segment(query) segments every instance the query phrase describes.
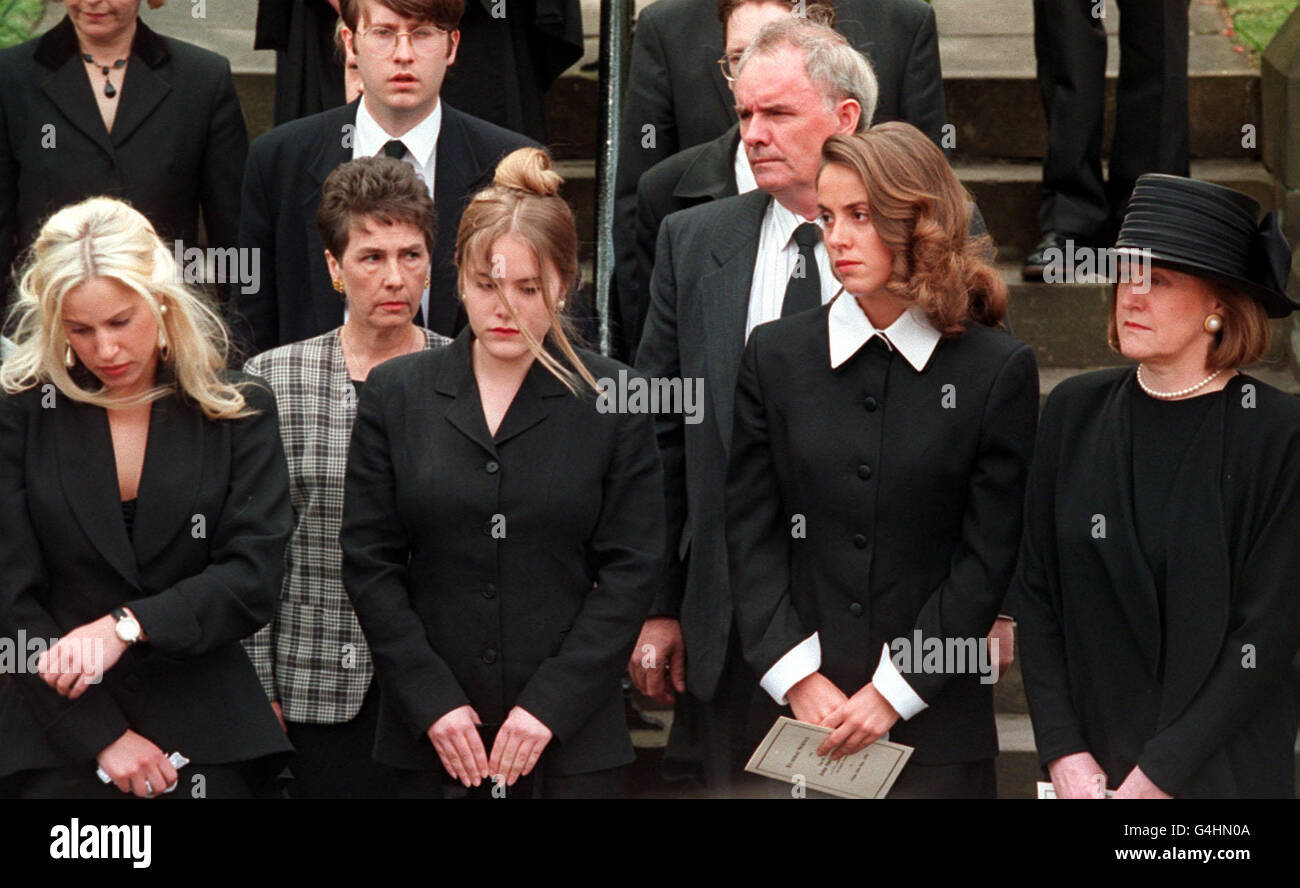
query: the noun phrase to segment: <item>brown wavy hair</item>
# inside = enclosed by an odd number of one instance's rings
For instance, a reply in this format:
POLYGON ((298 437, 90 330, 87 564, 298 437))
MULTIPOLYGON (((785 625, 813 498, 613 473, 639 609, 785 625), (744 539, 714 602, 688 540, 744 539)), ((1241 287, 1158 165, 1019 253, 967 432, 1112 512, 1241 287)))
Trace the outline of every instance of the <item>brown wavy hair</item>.
POLYGON ((832 135, 822 149, 822 168, 838 163, 854 171, 868 192, 871 219, 880 238, 893 255, 893 271, 885 287, 892 295, 921 307, 933 326, 946 338, 959 337, 971 323, 1002 327, 1007 305, 1007 286, 985 257, 993 254, 989 237, 969 238, 972 201, 939 148, 919 130, 904 122, 886 122, 850 136, 832 135))

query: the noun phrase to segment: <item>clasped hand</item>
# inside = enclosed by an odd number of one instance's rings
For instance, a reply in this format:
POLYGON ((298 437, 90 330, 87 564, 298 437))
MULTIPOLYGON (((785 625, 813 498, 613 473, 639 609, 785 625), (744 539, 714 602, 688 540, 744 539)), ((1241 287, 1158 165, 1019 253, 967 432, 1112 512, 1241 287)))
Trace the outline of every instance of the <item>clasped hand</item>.
POLYGON ((73 700, 78 699, 90 686, 99 682, 104 674, 117 663, 127 646, 116 634, 116 620, 109 614, 99 619, 76 628, 66 634, 55 644, 39 656, 37 663, 37 671, 42 680, 61 695, 73 700))
POLYGON ((530 774, 554 734, 542 722, 520 707, 513 707, 497 733, 490 756, 486 752, 476 726, 482 722, 472 706, 465 705, 446 713, 431 726, 427 733, 448 773, 467 787, 480 786, 483 780, 499 775, 506 786, 513 786, 520 777, 530 774))
POLYGON ((818 748, 817 753, 835 760, 854 754, 884 736, 900 718, 899 714, 870 682, 848 698, 835 684, 818 672, 810 675, 794 685, 786 695, 797 720, 832 728, 832 732, 818 748))

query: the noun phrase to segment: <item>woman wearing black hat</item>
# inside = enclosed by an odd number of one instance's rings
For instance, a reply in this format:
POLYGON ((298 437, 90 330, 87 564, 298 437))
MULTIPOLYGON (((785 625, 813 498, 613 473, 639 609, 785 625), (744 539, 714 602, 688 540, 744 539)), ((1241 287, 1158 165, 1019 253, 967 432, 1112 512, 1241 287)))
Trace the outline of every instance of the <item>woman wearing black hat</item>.
POLYGON ((1268 316, 1283 317, 1297 306, 1284 295, 1291 254, 1272 213, 1259 226, 1256 202, 1233 190, 1181 177, 1147 174, 1137 184, 1119 239, 1118 249, 1141 258, 1114 290, 1109 342, 1138 366, 1083 374, 1057 386, 1044 408, 1028 489, 1025 534, 1014 593, 1018 594, 1024 678, 1039 755, 1060 797, 1100 797, 1108 787, 1119 797, 1261 797, 1294 795, 1296 709, 1291 662, 1300 641, 1300 545, 1300 401, 1238 370, 1264 356, 1268 341, 1268 316))

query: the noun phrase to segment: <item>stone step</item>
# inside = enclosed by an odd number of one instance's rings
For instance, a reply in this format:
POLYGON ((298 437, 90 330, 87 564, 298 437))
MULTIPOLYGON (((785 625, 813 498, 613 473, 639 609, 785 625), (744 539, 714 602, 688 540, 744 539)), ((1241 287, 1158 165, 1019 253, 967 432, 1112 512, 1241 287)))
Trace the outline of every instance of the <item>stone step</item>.
MULTIPOLYGON (((1004 261, 1021 261, 1033 249, 1039 239, 1038 210, 1041 199, 1041 164, 1033 162, 957 162, 953 166, 979 207, 1004 261)), ((1266 212, 1276 207, 1276 198, 1269 173, 1258 160, 1195 160, 1190 168, 1192 176, 1243 191, 1258 200, 1266 212)))

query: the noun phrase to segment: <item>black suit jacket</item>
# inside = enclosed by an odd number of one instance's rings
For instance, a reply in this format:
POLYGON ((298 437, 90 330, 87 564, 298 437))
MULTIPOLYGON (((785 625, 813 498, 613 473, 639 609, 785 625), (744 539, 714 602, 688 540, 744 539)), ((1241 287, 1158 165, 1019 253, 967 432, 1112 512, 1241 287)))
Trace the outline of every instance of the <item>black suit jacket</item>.
MULTIPOLYGON (((344 582, 374 656, 382 697, 375 758, 407 769, 442 769, 426 730, 450 710, 470 703, 486 725, 500 725, 515 704, 534 715, 555 733, 544 755, 551 774, 581 773, 624 765, 634 758, 625 722, 620 679, 656 586, 664 545, 662 479, 648 415, 598 412, 594 395, 575 396, 537 362, 530 370, 494 437, 488 433, 470 360, 471 332, 468 328, 447 348, 395 359, 372 371, 363 391, 349 453, 341 536, 344 582)), ((591 353, 580 352, 594 377, 616 379, 624 365, 591 353)))
POLYGON ((712 697, 724 664, 732 618, 724 534, 724 482, 732 429, 732 405, 745 334, 748 306, 760 226, 770 196, 760 190, 691 208, 669 216, 660 228, 647 317, 636 366, 651 378, 705 379, 703 421, 689 425, 679 413, 656 413, 656 432, 663 463, 669 551, 666 578, 652 606, 652 613, 680 618, 687 652, 687 683, 692 694, 705 701, 712 697))
MULTIPOLYGON (((342 324, 344 300, 332 288, 316 221, 322 182, 339 165, 350 160, 358 101, 279 126, 253 141, 243 182, 243 210, 239 227, 239 246, 259 250, 260 288, 252 293, 237 292, 232 327, 253 353, 319 335, 342 324)), ((462 212, 470 196, 490 183, 498 161, 511 150, 536 144, 517 134, 457 111, 444 102, 436 155, 434 198, 438 222, 433 256, 427 327, 451 335, 464 324, 456 282, 454 247, 462 212)))
MULTIPOLYGON (((733 96, 716 62, 724 50, 723 26, 717 21, 715 0, 657 0, 642 11, 636 23, 619 137, 620 151, 616 187, 615 263, 620 306, 625 293, 635 292, 629 279, 635 268, 634 243, 637 185, 645 171, 681 150, 713 140, 737 122, 733 96), (647 139, 646 126, 652 126, 652 138, 647 139)), ((837 29, 871 61, 880 89, 873 123, 899 119, 913 124, 939 143, 946 114, 934 11, 922 0, 836 0, 837 29)))
MULTIPOLYGON (((827 306, 756 327, 746 345, 736 394, 735 426, 726 485, 727 535, 732 590, 745 657, 759 677, 815 630, 820 634, 822 673, 850 696, 870 681, 885 645, 905 638, 891 653, 910 651, 918 631, 923 639, 984 640, 996 617, 1013 574, 1020 537, 1023 496, 1034 440, 1039 391, 1033 350, 999 330, 975 325, 959 338, 941 340, 921 372, 876 338, 837 368, 830 368, 827 306), (794 516, 803 516, 803 534, 792 533, 794 516)), ((981 684, 976 664, 944 662, 938 671, 915 671, 909 655, 899 671, 928 708, 891 729, 889 739, 915 747, 914 762, 932 764, 972 761, 997 754, 991 684, 981 684)))
POLYGON ((92 762, 97 754, 130 727, 168 752, 178 750, 199 764, 241 761, 291 750, 239 641, 259 629, 276 611, 284 548, 292 525, 287 475, 273 397, 262 385, 244 388, 257 416, 233 421, 211 421, 175 396, 153 402, 133 536, 126 535, 106 410, 34 388, 0 402, 0 562, 6 566, 0 590, 0 635, 51 640, 124 604, 135 612, 150 641, 129 648, 101 682, 70 703, 29 672, 17 675, 0 692, 0 773, 92 762))
POLYGON ((1132 367, 1075 376, 1055 387, 1044 409, 1026 501, 1025 535, 1014 590, 1017 599, 1025 686, 1041 763, 1084 750, 1091 753, 1116 789, 1136 765, 1162 790, 1177 797, 1294 797, 1296 702, 1292 660, 1300 643, 1300 600, 1295 587, 1300 560, 1300 401, 1244 374, 1232 378, 1190 441, 1169 491, 1163 622, 1155 577, 1138 540, 1133 499, 1132 400, 1141 397, 1132 367))
POLYGON ((42 37, 0 52, 0 290, 7 292, 11 268, 19 252, 30 244, 48 216, 61 207, 96 194, 124 198, 147 217, 165 240, 180 238, 188 246, 198 245, 200 207, 209 246, 232 247, 236 242, 240 208, 236 184, 242 175, 248 147, 247 135, 228 61, 221 55, 157 34, 139 21, 111 133, 106 131, 92 91, 104 88, 98 69, 88 80, 71 22, 66 18, 42 37))

